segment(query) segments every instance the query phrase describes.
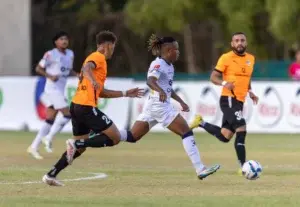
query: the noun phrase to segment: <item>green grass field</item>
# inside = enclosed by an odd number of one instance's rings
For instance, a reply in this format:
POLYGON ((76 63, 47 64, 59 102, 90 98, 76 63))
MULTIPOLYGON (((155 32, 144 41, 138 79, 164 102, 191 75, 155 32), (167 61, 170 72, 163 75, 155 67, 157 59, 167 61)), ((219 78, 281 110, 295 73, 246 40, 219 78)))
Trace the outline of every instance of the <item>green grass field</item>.
POLYGON ((55 153, 47 154, 42 147, 40 151, 45 160, 35 160, 26 153, 26 149, 34 136, 34 133, 16 132, 0 132, 0 137, 2 145, 0 162, 1 166, 0 175, 0 207, 6 207, 10 206, 14 207, 25 206, 49 207, 100 206, 106 207, 115 206, 119 207, 124 206, 129 207, 168 206, 172 207, 181 206, 187 207, 192 206, 220 206, 224 207, 247 206, 263 207, 272 206, 300 206, 300 167, 299 163, 300 157, 300 135, 248 135, 247 140, 248 159, 258 160, 264 168, 262 176, 259 180, 249 181, 237 175, 237 163, 233 143, 225 144, 219 142, 214 138, 206 134, 196 134, 197 141, 203 160, 207 164, 221 163, 222 167, 217 173, 202 181, 198 180, 188 158, 183 149, 180 138, 172 134, 150 134, 137 144, 121 143, 118 147, 102 149, 90 149, 58 177, 62 179, 69 179, 92 176, 90 173, 105 173, 109 176, 104 179, 100 179, 83 181, 65 182, 66 187, 50 187, 42 183, 30 184, 19 184, 30 181, 40 181, 42 176, 60 156, 64 149, 64 142, 70 135, 58 135, 54 143, 55 153))

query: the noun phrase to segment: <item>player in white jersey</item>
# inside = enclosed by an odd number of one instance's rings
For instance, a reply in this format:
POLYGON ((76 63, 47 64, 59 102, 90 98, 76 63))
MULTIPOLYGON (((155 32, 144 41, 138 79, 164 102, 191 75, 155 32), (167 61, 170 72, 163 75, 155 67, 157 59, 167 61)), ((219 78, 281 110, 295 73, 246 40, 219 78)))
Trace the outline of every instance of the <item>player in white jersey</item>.
POLYGON ((179 58, 179 48, 178 43, 173 37, 166 37, 160 38, 155 35, 151 35, 149 42, 149 49, 157 58, 152 62, 148 71, 147 80, 147 84, 150 88, 152 90, 144 106, 142 114, 141 113, 130 131, 121 130, 121 140, 134 143, 139 140, 150 131, 150 129, 158 123, 161 123, 163 127, 168 128, 169 130, 182 137, 183 146, 193 165, 196 171, 198 178, 202 179, 216 172, 220 167, 220 165, 215 165, 209 168, 205 167, 201 160, 199 151, 196 144, 192 130, 189 127, 186 121, 175 108, 171 103, 170 100, 172 98, 180 103, 183 111, 189 112, 189 107, 175 92, 172 88, 173 82, 174 70, 173 63, 179 58))
POLYGON ((38 147, 42 140, 45 145, 46 152, 52 152, 52 140, 55 134, 62 130, 63 127, 69 122, 70 118, 70 114, 68 104, 64 94, 67 78, 72 70, 73 66, 74 55, 73 51, 67 48, 69 44, 69 40, 67 32, 58 32, 53 39, 53 43, 55 46, 55 48, 51 50, 46 52, 44 56, 40 61, 36 69, 37 73, 47 78, 45 87, 44 92, 42 96, 42 100, 47 108, 46 115, 46 119, 43 125, 36 136, 36 137, 27 151, 36 159, 44 159, 38 152, 38 147), (59 111, 61 112, 63 116, 56 116, 59 111))

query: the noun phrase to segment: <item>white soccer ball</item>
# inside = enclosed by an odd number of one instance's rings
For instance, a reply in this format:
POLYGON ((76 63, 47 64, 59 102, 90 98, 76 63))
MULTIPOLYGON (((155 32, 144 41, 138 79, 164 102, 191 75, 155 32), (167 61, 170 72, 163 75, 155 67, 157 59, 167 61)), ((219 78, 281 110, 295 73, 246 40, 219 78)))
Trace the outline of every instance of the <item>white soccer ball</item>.
POLYGON ((251 180, 255 180, 259 178, 262 172, 262 167, 260 163, 256 161, 252 160, 248 160, 250 161, 245 162, 242 168, 242 172, 243 174, 246 178, 247 179, 251 180))

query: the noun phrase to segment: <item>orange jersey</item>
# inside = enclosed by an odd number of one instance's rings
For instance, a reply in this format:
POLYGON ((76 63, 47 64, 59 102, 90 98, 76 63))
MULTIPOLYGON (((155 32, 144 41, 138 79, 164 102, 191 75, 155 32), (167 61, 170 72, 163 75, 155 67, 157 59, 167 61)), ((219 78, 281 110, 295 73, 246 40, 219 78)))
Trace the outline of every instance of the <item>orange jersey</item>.
POLYGON ((88 62, 92 62, 95 66, 95 68, 91 70, 98 84, 99 83, 101 87, 101 88, 96 91, 93 86, 91 82, 88 78, 83 76, 83 72, 81 70, 81 77, 79 81, 77 90, 72 100, 72 102, 77 104, 82 105, 97 107, 97 104, 98 98, 104 86, 107 74, 107 65, 106 60, 104 55, 99 52, 96 51, 89 55, 85 60, 83 65, 84 65, 88 62))
POLYGON ((249 89, 249 85, 251 78, 255 61, 255 60, 254 56, 248 53, 247 53, 243 56, 239 56, 232 51, 222 55, 219 59, 217 63, 217 65, 215 69, 223 74, 223 80, 229 82, 234 82, 235 87, 233 91, 228 90, 227 88, 223 87, 222 94, 222 96, 229 96, 234 97, 238 100, 244 102, 247 95, 249 89))

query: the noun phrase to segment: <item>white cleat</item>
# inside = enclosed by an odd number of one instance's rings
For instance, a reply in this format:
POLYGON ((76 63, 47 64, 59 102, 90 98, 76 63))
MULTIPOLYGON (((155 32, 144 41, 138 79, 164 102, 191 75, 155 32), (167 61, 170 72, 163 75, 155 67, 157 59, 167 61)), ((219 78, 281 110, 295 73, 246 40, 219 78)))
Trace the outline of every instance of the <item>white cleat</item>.
POLYGON ((46 152, 51 153, 53 153, 52 144, 52 142, 45 139, 42 140, 42 141, 45 146, 45 148, 46 152))
POLYGON ((40 153, 36 150, 38 149, 35 149, 30 146, 29 146, 27 150, 28 153, 32 155, 35 159, 40 160, 44 158, 39 154, 40 153))
POLYGON ((53 177, 49 177, 47 174, 43 176, 42 181, 46 184, 50 186, 64 186, 64 184, 60 182, 60 181, 53 177))
POLYGON ((71 165, 74 159, 74 156, 77 149, 75 145, 75 140, 73 139, 69 139, 66 141, 67 153, 67 160, 69 164, 70 165, 71 165))

